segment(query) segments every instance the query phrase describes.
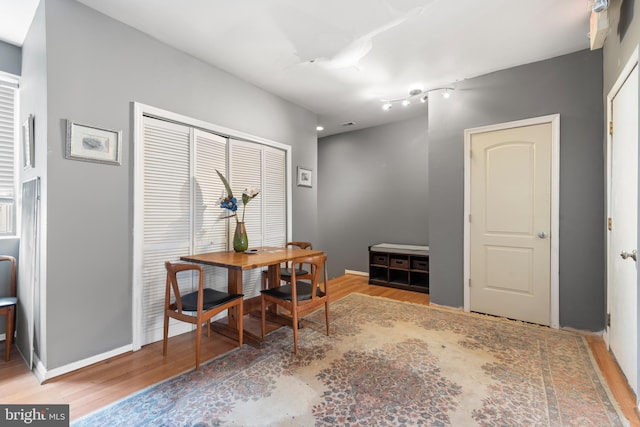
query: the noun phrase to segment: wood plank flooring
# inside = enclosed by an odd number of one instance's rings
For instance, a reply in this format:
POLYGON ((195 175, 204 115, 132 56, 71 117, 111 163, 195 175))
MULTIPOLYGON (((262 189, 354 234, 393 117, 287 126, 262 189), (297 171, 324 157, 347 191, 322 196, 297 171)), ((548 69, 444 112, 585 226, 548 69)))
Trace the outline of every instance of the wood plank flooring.
MULTIPOLYGON (((162 341, 148 345, 137 352, 128 353, 53 379, 41 385, 27 368, 14 346, 11 362, 0 361, 0 404, 45 404, 70 403, 70 415, 73 420, 149 386, 192 369, 194 365, 194 339, 193 332, 174 337, 169 340, 167 358, 162 357, 162 341)), ((601 337, 589 335, 587 340, 597 362, 619 405, 632 425, 640 427, 640 422, 635 405, 636 398, 629 388, 624 377, 601 337)), ((331 300, 336 300, 354 292, 428 305, 430 295, 396 289, 369 285, 365 276, 345 275, 330 281, 331 300)), ((204 337, 202 341, 202 360, 206 361, 232 349, 235 343, 214 333, 210 338, 204 337)), ((246 316, 245 327, 259 334, 259 319, 246 316)))

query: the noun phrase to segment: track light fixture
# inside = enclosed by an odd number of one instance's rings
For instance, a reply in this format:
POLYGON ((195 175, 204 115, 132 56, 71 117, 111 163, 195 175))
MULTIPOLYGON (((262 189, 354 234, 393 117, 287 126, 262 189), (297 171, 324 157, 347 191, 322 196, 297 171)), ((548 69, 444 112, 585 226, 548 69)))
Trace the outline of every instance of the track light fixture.
POLYGON ((383 103, 382 108, 385 112, 389 110, 397 103, 401 103, 403 107, 408 107, 411 103, 412 99, 419 97, 419 101, 423 103, 427 102, 429 93, 436 91, 443 91, 442 94, 443 98, 447 99, 451 96, 451 92, 455 90, 453 87, 439 87, 427 90, 423 90, 418 88, 411 89, 406 97, 395 99, 388 100, 384 99, 382 101, 383 103))
POLYGON ((608 7, 608 0, 595 0, 593 4, 593 9, 592 7, 593 12, 598 13, 603 11, 607 9, 608 7))

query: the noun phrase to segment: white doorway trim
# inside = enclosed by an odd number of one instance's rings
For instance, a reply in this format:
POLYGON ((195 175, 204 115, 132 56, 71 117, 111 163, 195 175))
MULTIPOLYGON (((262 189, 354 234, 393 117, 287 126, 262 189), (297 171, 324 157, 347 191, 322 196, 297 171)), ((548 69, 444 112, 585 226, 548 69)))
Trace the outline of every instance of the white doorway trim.
MULTIPOLYGON (((605 124, 607 140, 605 165, 606 169, 605 183, 607 212, 604 225, 606 232, 606 267, 607 271, 606 276, 606 295, 607 301, 605 314, 611 312, 611 299, 612 269, 611 260, 612 256, 611 251, 611 234, 608 230, 608 220, 611 216, 612 207, 611 194, 611 179, 612 167, 611 163, 612 157, 612 144, 613 138, 609 130, 609 124, 613 119, 613 100, 635 67, 638 65, 640 57, 640 45, 638 45, 631 55, 625 66, 620 73, 616 81, 608 93, 606 106, 607 110, 607 120, 605 124)), ((609 327, 605 325, 603 337, 608 349, 610 344, 610 340, 609 327)))
POLYGON ((471 179, 470 168, 470 142, 473 134, 547 123, 552 125, 551 193, 551 225, 550 296, 550 327, 559 328, 559 202, 560 139, 560 114, 551 115, 468 129, 464 130, 464 277, 464 311, 470 312, 470 292, 469 288, 470 272, 470 224, 469 220, 470 212, 471 179))

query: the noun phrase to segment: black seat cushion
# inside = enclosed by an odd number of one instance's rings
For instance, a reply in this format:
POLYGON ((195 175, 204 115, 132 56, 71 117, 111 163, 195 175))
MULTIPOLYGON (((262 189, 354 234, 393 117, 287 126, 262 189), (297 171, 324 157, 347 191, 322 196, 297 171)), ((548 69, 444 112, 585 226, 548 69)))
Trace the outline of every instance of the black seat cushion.
MULTIPOLYGON (((280 272, 280 276, 290 278, 292 275, 292 269, 290 268, 281 268, 280 272)), ((309 274, 309 272, 305 270, 300 269, 296 269, 295 272, 296 276, 301 276, 309 274)))
MULTIPOLYGON (((225 292, 219 291, 209 288, 204 288, 203 293, 203 309, 205 311, 233 300, 244 297, 240 294, 236 295, 229 294, 225 292)), ((198 292, 197 291, 184 295, 181 299, 183 307, 183 311, 197 311, 197 304, 198 292)))
MULTIPOLYGON (((274 297, 285 300, 292 301, 292 284, 288 284, 279 287, 262 290, 261 289, 261 293, 267 294, 274 297)), ((312 283, 304 281, 296 281, 297 298, 299 301, 304 300, 308 300, 312 298, 313 287, 312 283)), ((322 296, 320 289, 316 288, 316 296, 322 296)))
POLYGON ((0 307, 6 307, 14 305, 17 305, 17 297, 0 297, 0 307))

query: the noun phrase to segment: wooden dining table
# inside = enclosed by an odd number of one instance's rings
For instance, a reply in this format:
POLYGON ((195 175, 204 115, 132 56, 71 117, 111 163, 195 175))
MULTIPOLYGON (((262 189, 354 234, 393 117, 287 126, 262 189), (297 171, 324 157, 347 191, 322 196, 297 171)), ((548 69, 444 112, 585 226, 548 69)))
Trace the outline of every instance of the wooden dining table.
MULTIPOLYGON (((287 247, 258 247, 253 253, 229 251, 204 253, 179 257, 184 261, 226 268, 228 273, 228 293, 239 294, 243 293, 243 271, 263 267, 268 267, 267 284, 280 283, 280 265, 285 262, 304 257, 322 255, 324 251, 287 247)), ((238 311, 235 307, 229 309, 226 323, 220 321, 212 323, 211 328, 217 332, 230 338, 237 340, 239 328, 239 320, 238 311)), ((259 347, 262 341, 261 337, 250 332, 245 329, 243 333, 243 340, 248 344, 259 347)))

